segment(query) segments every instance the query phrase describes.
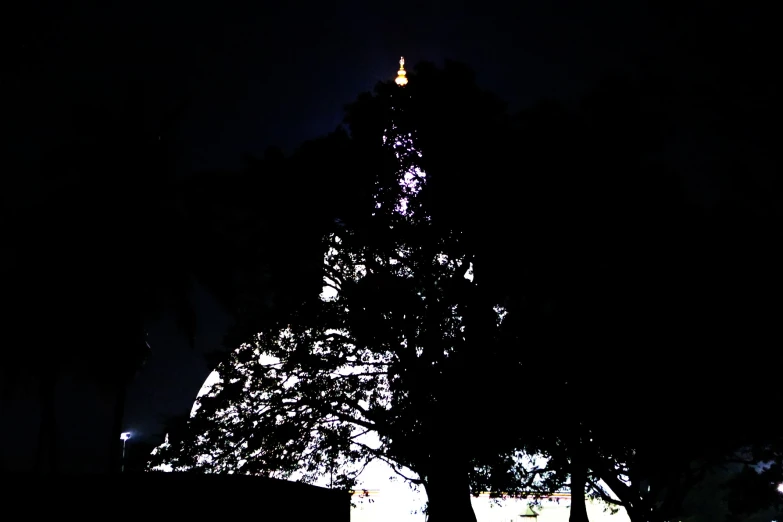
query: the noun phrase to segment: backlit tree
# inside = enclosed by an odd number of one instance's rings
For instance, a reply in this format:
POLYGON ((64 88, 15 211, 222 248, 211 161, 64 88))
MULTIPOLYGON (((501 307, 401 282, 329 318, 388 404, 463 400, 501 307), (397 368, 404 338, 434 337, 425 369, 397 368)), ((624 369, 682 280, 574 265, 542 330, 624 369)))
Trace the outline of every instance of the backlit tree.
POLYGON ((389 463, 396 472, 427 491, 429 520, 475 520, 470 500, 470 491, 492 490, 517 491, 529 480, 545 478, 523 464, 521 443, 506 419, 522 364, 506 351, 505 309, 473 280, 474 251, 456 222, 429 211, 438 194, 429 194, 428 178, 419 165, 426 152, 417 149, 417 132, 405 110, 415 106, 415 94, 390 83, 380 85, 366 106, 382 113, 385 124, 375 134, 362 132, 360 117, 353 119, 352 161, 371 158, 373 182, 361 214, 335 224, 333 231, 324 237, 324 290, 320 297, 305 301, 281 327, 267 328, 235 351, 219 369, 220 379, 200 400, 185 435, 160 447, 151 465, 169 464, 173 469, 255 474, 313 482, 327 475, 335 486, 351 488, 363 466, 376 458, 389 463), (471 416, 481 410, 480 423, 471 416))

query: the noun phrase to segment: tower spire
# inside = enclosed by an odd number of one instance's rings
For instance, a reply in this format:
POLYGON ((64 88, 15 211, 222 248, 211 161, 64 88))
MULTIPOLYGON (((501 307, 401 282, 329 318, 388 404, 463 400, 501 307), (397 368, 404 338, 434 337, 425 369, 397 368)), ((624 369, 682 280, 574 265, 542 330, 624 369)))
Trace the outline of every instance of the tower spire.
POLYGON ((406 76, 406 72, 404 66, 405 60, 404 62, 404 57, 401 57, 399 62, 400 68, 398 72, 397 78, 395 79, 395 83, 400 86, 404 86, 409 82, 406 76))

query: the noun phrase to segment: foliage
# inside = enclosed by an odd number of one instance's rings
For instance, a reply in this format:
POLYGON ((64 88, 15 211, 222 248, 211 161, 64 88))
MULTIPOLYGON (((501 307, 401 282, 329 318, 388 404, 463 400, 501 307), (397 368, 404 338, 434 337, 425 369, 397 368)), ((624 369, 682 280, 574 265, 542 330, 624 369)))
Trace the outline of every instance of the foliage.
MULTIPOLYGON (((773 379, 760 379, 757 372, 780 364, 763 339, 779 336, 769 328, 780 308, 773 296, 780 288, 777 217, 778 184, 758 198, 739 174, 740 159, 729 154, 721 172, 744 190, 706 207, 687 190, 693 173, 661 155, 678 123, 655 92, 661 85, 619 75, 574 108, 546 102, 508 119, 502 105, 476 87, 468 70, 454 63, 440 69, 424 63, 415 69, 406 88, 383 84, 348 107, 349 135, 340 130, 273 166, 299 186, 309 183, 339 203, 318 221, 319 247, 328 253, 320 273, 312 274, 284 312, 262 325, 249 314, 242 345, 220 369, 224 381, 205 397, 187 432, 159 458, 205 471, 228 470, 294 477, 302 469, 306 481, 339 467, 337 483, 349 488, 361 466, 374 457, 389 461, 400 474, 416 473, 436 506, 441 498, 438 483, 458 492, 488 490, 500 495, 557 489, 577 478, 589 495, 623 506, 634 521, 666 520, 689 515, 688 500, 712 471, 741 454, 749 465, 780 459, 771 414, 781 397, 773 379), (525 453, 547 457, 547 469, 521 464, 525 453), (330 299, 314 299, 322 277, 336 294, 330 299), (516 419, 512 430, 505 419, 515 410, 549 413, 516 419), (342 172, 341 180, 316 178, 323 171, 342 172), (737 346, 748 356, 745 369, 738 369, 737 346), (554 372, 539 369, 554 359, 554 372), (480 411, 480 422, 467 416, 470 411, 480 411)), ((735 511, 751 510, 729 495, 735 511)), ((732 491, 752 482, 747 474, 732 491)), ((764 475, 768 494, 774 482, 764 475)))
MULTIPOLYGON (((418 167, 428 152, 416 148, 419 128, 427 128, 427 120, 414 117, 418 93, 380 84, 376 97, 365 97, 348 112, 352 130, 349 166, 365 161, 365 176, 372 176, 374 190, 358 190, 360 214, 345 215, 324 238, 323 296, 306 300, 289 314, 282 326, 269 325, 231 354, 219 370, 221 381, 200 399, 186 435, 161 449, 151 466, 165 462, 177 469, 260 474, 311 481, 330 474, 335 486, 352 487, 359 470, 374 458, 390 463, 396 472, 427 489, 431 509, 446 517, 450 504, 443 495, 467 498, 470 488, 513 493, 544 477, 542 471, 531 474, 520 460, 522 446, 519 435, 510 428, 507 411, 514 398, 523 363, 507 349, 510 332, 505 326, 506 310, 473 279, 475 243, 454 218, 438 213, 447 181, 434 181, 418 167), (471 411, 482 411, 480 423, 469 418, 471 411), (375 125, 370 133, 362 129, 362 121, 375 125)), ((436 84, 448 94, 446 85, 436 84)))
MULTIPOLYGON (((769 452, 781 445, 770 438, 776 432, 770 414, 783 397, 767 370, 780 364, 780 354, 767 349, 769 339, 779 338, 772 315, 779 314, 780 255, 770 249, 781 233, 772 227, 781 206, 771 203, 781 196, 779 187, 768 179, 766 192, 755 186, 707 205, 686 190, 696 174, 676 162, 663 163, 659 150, 671 143, 676 115, 667 113, 651 85, 632 79, 620 77, 572 111, 547 105, 520 117, 521 128, 544 129, 537 134, 542 143, 575 152, 572 158, 558 159, 552 173, 562 177, 557 182, 579 188, 558 210, 558 220, 531 241, 540 253, 531 260, 540 291, 553 304, 544 312, 553 333, 551 343, 565 350, 557 372, 564 385, 551 391, 558 402, 566 405, 567 413, 545 427, 541 447, 553 467, 569 473, 576 453, 588 460, 588 485, 594 495, 622 503, 633 520, 668 520, 687 515, 686 499, 711 471, 743 454, 751 466, 766 461, 761 452, 746 453, 751 446, 769 452), (738 366, 737 349, 744 353, 744 366, 738 366), (562 126, 570 129, 566 135, 555 133, 562 126), (542 114, 550 121, 538 126, 542 114), (598 352, 581 346, 598 346, 598 352)), ((570 192, 542 182, 536 188, 537 212, 556 202, 550 196, 569 197, 570 192)), ((739 165, 732 150, 725 150, 715 168, 739 165)), ((545 149, 541 159, 529 158, 529 165, 543 164, 550 150, 545 149)), ((725 176, 748 179, 737 170, 725 176)))

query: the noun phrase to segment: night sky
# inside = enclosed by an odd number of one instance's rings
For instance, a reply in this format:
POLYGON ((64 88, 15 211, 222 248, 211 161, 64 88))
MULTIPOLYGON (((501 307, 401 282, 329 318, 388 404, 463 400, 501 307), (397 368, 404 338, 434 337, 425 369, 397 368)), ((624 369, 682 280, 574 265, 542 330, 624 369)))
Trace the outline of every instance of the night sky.
POLYGON ((289 150, 304 140, 332 131, 341 121, 344 103, 393 75, 400 55, 404 55, 410 65, 424 59, 441 63, 444 58, 465 61, 477 71, 480 83, 518 107, 544 97, 573 97, 587 90, 608 67, 631 66, 638 53, 654 47, 655 23, 644 7, 623 2, 604 2, 596 8, 580 1, 519 2, 514 8, 503 2, 403 2, 380 4, 361 2, 312 3, 282 3, 134 2, 106 8, 94 2, 52 6, 25 13, 31 27, 11 43, 20 71, 14 73, 37 108, 26 116, 25 138, 37 134, 55 140, 61 129, 40 127, 38 118, 50 119, 52 108, 62 115, 59 123, 67 126, 78 103, 107 107, 120 103, 132 82, 143 84, 153 102, 165 108, 186 99, 190 105, 177 137, 181 169, 237 167, 244 152, 259 153, 270 144, 289 150))
MULTIPOLYGON (((21 95, 10 123, 16 127, 12 147, 27 169, 60 141, 74 138, 73 127, 81 107, 90 106, 110 111, 122 104, 131 85, 143 85, 153 107, 167 108, 187 100, 187 112, 175 135, 177 168, 184 175, 198 169, 239 168, 244 153, 261 154, 267 146, 276 145, 289 151, 299 143, 331 131, 341 122, 344 105, 379 81, 393 79, 401 54, 410 66, 423 59, 440 63, 447 58, 466 62, 475 69, 479 83, 520 109, 544 97, 571 101, 591 90, 608 70, 637 68, 641 55, 653 55, 680 44, 678 38, 690 33, 690 27, 677 21, 678 15, 710 25, 708 15, 651 11, 643 2, 552 0, 544 2, 277 2, 113 2, 24 3, 6 20, 16 26, 5 48, 7 56, 4 88, 21 95)), ((189 348, 169 320, 149 325, 153 356, 131 389, 127 413, 127 427, 142 436, 156 434, 165 415, 187 411, 209 370, 197 354, 218 345, 227 320, 208 297, 200 295, 197 303, 202 322, 195 352, 189 348)), ((692 67, 684 57, 680 69, 692 67)))

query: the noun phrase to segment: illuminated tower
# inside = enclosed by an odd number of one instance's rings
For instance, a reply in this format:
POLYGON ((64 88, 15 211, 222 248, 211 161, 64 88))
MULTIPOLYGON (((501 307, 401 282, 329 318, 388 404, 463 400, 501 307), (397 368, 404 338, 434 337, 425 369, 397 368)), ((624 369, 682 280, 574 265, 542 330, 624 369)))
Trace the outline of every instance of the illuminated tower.
MULTIPOLYGON (((421 207, 418 201, 414 202, 416 196, 421 190, 426 177, 425 173, 418 167, 418 160, 422 154, 415 148, 412 132, 400 129, 395 122, 396 117, 403 111, 402 107, 396 106, 394 100, 390 108, 390 126, 385 129, 383 136, 384 147, 390 147, 399 162, 398 181, 398 186, 394 187, 378 185, 378 192, 375 196, 376 200, 376 209, 385 208, 410 221, 415 213, 417 218, 427 219, 425 215, 419 210, 413 210, 421 207)), ((404 56, 399 59, 399 69, 395 82, 398 86, 402 87, 408 84, 407 74, 404 67, 404 56)), ((399 91, 395 94, 389 93, 396 101, 400 101, 404 98, 410 98, 410 91, 406 94, 399 91)))
POLYGON ((404 86, 409 82, 406 76, 406 72, 404 68, 404 59, 402 56, 399 61, 400 67, 398 71, 398 75, 396 79, 395 78, 395 83, 400 86, 404 86))

